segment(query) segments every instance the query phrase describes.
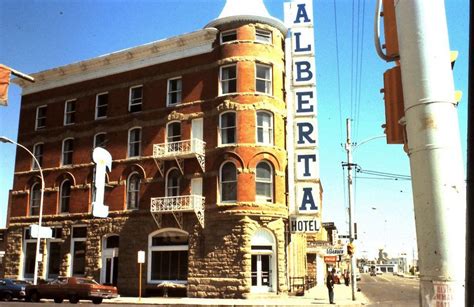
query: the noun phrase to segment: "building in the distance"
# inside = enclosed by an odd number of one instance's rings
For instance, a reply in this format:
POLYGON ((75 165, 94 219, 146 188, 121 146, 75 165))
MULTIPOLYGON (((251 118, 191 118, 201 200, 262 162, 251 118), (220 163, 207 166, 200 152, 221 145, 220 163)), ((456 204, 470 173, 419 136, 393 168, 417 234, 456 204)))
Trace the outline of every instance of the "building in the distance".
MULTIPOLYGON (((255 292, 286 293, 292 278, 308 276, 308 258, 311 274, 323 278, 323 259, 317 250, 307 251, 306 240, 324 240, 325 232, 314 232, 315 224, 299 220, 295 224, 314 228, 312 234, 290 233, 288 162, 287 125, 285 38, 288 30, 281 21, 270 16, 261 1, 247 1, 247 5, 238 5, 238 1, 228 1, 220 16, 201 30, 33 74, 37 81, 33 84, 16 81, 23 88, 19 125, 18 142, 31 150, 39 161, 45 178, 43 226, 52 227, 52 238, 42 239, 40 249, 39 276, 43 279, 75 275, 93 277, 102 283, 117 285, 122 295, 138 295, 137 251, 145 251, 143 283, 146 294, 158 293, 162 284, 169 281, 189 297, 247 297, 255 292), (95 197, 93 151, 97 147, 102 147, 112 154, 112 170, 106 174, 105 204, 109 206, 108 218, 100 218, 92 216, 92 203, 95 197)), ((36 239, 32 237, 29 226, 38 222, 41 188, 38 167, 24 150, 19 148, 16 154, 15 177, 9 200, 5 270, 6 277, 30 279, 34 276, 36 239)), ((319 179, 314 183, 318 188, 314 198, 305 188, 302 201, 315 202, 310 206, 319 209, 315 219, 321 221, 322 188, 319 179)))

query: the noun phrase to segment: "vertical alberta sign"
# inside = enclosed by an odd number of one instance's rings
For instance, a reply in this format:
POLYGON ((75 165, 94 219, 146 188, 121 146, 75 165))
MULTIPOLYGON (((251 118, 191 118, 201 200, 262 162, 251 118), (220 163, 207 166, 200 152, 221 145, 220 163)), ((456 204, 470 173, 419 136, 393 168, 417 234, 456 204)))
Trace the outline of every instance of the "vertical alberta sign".
POLYGON ((319 160, 317 118, 316 78, 313 9, 312 0, 296 0, 284 4, 285 24, 289 30, 286 42, 286 63, 287 78, 286 85, 288 92, 286 99, 288 112, 287 129, 288 158, 289 172, 288 176, 289 188, 289 193, 295 193, 289 196, 290 230, 294 233, 313 233, 319 231, 320 227, 319 213, 320 209, 319 160))

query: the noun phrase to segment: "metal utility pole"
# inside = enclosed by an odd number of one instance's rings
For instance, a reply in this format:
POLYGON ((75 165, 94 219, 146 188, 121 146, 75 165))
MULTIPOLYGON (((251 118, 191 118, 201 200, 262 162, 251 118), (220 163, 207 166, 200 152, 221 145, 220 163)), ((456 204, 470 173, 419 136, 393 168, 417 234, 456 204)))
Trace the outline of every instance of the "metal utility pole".
MULTIPOLYGON (((349 211, 349 238, 350 244, 353 244, 355 237, 354 224, 353 220, 354 214, 354 198, 352 182, 352 170, 354 165, 352 162, 352 146, 351 139, 350 120, 348 117, 346 120, 346 124, 347 138, 346 142, 345 147, 347 154, 348 181, 348 189, 349 211)), ((356 258, 354 254, 350 255, 351 259, 351 276, 352 300, 356 301, 355 294, 357 289, 356 284, 355 270, 357 269, 356 262, 356 258)))
POLYGON ((420 306, 464 306, 466 223, 466 204, 464 175, 452 69, 450 64, 450 54, 444 0, 413 0, 411 1, 396 1, 395 5, 401 69, 408 150, 410 162, 419 256, 420 278, 420 306))

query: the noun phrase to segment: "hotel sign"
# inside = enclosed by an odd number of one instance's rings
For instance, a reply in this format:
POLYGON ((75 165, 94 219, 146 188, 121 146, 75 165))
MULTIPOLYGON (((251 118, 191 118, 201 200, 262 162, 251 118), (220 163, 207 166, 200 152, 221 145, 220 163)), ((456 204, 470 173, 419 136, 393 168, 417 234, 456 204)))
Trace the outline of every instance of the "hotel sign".
POLYGON ((286 68, 291 69, 288 75, 290 79, 289 89, 287 98, 288 104, 288 131, 293 133, 293 147, 288 154, 293 154, 294 174, 294 209, 290 209, 290 215, 314 215, 319 214, 320 206, 319 173, 318 131, 317 126, 316 73, 314 50, 315 50, 314 37, 313 9, 311 0, 296 0, 285 4, 285 23, 290 33, 290 50, 287 49, 287 62, 292 64, 286 68))

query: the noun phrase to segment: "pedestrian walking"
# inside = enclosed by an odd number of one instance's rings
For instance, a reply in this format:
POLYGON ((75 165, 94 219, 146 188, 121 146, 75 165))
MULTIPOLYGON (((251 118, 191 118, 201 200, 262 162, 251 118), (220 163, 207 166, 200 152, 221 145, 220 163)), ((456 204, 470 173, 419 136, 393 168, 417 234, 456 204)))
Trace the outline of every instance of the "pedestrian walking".
POLYGON ((329 297, 330 304, 335 304, 334 301, 334 269, 330 269, 327 276, 326 281, 326 285, 328 289, 329 297))
POLYGON ((349 286, 350 282, 350 276, 348 271, 346 270, 344 271, 344 275, 345 285, 348 286, 349 286))

